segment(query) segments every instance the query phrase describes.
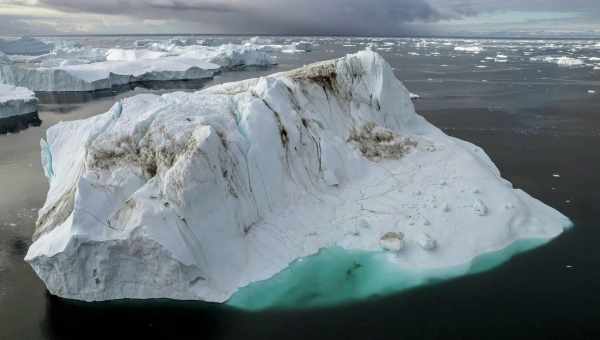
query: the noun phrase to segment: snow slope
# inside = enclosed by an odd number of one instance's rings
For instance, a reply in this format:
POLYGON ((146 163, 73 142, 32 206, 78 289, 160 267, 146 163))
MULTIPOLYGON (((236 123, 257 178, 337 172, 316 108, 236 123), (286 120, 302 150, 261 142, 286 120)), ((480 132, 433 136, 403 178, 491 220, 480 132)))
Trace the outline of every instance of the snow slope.
POLYGON ((43 166, 50 183, 46 203, 40 211, 37 230, 26 258, 53 295, 89 301, 129 298, 163 298, 226 302, 239 288, 275 276, 294 261, 331 247, 362 251, 381 252, 386 248, 397 271, 434 272, 467 264, 480 255, 504 249, 519 240, 538 239, 550 240, 572 224, 566 217, 508 183, 481 148, 446 135, 415 113, 409 94, 382 57, 370 50, 263 78, 221 85, 194 93, 171 93, 160 96, 143 94, 117 102, 109 112, 84 120, 59 123, 48 130, 46 140, 41 141, 43 166))
POLYGON ((33 92, 25 88, 17 87, 10 85, 0 84, 0 119, 6 118, 19 115, 37 112, 37 107, 38 101, 33 92))

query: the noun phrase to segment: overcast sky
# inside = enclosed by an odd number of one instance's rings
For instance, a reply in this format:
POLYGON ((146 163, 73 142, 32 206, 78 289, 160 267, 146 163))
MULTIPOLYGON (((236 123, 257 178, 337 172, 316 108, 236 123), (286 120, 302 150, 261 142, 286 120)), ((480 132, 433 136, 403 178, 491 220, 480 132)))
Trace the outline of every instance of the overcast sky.
POLYGON ((591 33, 600 35, 600 0, 0 0, 0 34, 109 33, 220 33, 283 34, 400 35, 420 35, 508 33, 513 35, 530 34, 591 33))

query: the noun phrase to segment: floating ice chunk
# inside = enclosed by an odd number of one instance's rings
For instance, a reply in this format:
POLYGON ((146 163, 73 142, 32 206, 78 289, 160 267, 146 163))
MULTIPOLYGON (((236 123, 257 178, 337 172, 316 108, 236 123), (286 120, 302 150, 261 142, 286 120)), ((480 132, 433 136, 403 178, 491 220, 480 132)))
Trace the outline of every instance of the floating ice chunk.
POLYGON ((579 67, 585 65, 584 61, 576 58, 568 57, 565 56, 559 57, 544 56, 546 57, 534 57, 530 58, 531 61, 538 62, 552 63, 556 64, 561 67, 579 67))
POLYGON ((480 53, 485 50, 482 47, 478 46, 457 46, 453 49, 456 51, 460 51, 463 52, 476 54, 480 53))
POLYGON ((33 113, 37 112, 38 99, 36 97, 34 93, 26 88, 21 87, 17 87, 10 85, 0 84, 0 119, 6 118, 14 116, 33 113))
POLYGON ((399 252, 404 248, 405 244, 404 235, 399 232, 388 232, 381 237, 379 242, 382 249, 392 252, 399 252))
POLYGON ((587 93, 590 94, 594 94, 597 92, 594 90, 588 90, 587 93))
POLYGON ((419 99, 422 97, 419 95, 411 92, 409 95, 410 97, 410 99, 415 100, 419 99))

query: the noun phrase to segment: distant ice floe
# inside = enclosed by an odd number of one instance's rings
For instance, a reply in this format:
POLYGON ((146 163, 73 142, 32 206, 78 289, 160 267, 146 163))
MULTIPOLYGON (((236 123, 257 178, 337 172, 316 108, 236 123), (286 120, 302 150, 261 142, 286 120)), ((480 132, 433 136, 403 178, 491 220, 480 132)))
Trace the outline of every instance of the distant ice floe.
POLYGON ((37 108, 38 100, 33 92, 23 87, 17 87, 10 85, 0 84, 0 120, 2 119, 20 115, 28 114, 37 112, 37 108))
POLYGON ((457 46, 453 49, 456 51, 459 51, 469 53, 477 54, 483 52, 484 50, 482 47, 478 46, 457 46))
POLYGON ((0 51, 6 54, 13 55, 17 55, 34 56, 46 54, 50 52, 53 46, 31 37, 24 37, 14 40, 0 40, 0 51))
POLYGON ((540 57, 534 57, 530 58, 530 61, 537 62, 553 63, 559 66, 564 67, 578 67, 585 66, 585 62, 583 60, 575 58, 563 56, 559 57, 547 56, 540 57))

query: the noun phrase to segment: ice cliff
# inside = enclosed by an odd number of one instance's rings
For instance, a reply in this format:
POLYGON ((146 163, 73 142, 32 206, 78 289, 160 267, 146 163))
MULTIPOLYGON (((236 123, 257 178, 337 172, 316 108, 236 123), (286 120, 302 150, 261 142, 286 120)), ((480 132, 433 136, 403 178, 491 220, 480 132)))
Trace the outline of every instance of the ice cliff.
POLYGON ((216 48, 195 45, 178 48, 171 51, 156 51, 145 49, 110 49, 105 51, 68 46, 58 46, 53 52, 43 56, 29 59, 27 65, 0 63, 0 82, 29 88, 34 91, 52 92, 91 91, 106 89, 131 83, 147 81, 192 80, 211 78, 218 72, 236 67, 247 66, 266 66, 274 63, 266 53, 250 47, 238 45, 226 45, 216 48))
POLYGON ((409 94, 382 57, 369 50, 339 59, 315 64, 286 73, 213 87, 196 93, 143 94, 117 102, 109 112, 84 120, 59 123, 48 130, 46 139, 41 141, 43 166, 50 184, 46 202, 39 213, 37 230, 26 258, 52 294, 68 298, 91 301, 127 298, 161 298, 226 302, 239 288, 274 276, 295 261, 329 247, 389 253, 395 268, 426 272, 467 264, 477 256, 500 250, 521 239, 553 239, 571 224, 567 218, 507 182, 481 148, 446 135, 415 113, 409 94))

